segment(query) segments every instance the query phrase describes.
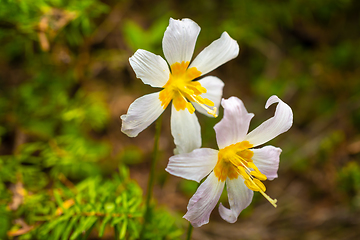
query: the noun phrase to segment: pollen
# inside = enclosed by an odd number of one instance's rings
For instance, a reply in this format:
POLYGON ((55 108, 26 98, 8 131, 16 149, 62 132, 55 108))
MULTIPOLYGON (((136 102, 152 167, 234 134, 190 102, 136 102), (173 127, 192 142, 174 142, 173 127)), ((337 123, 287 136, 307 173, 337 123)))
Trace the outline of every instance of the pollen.
POLYGON ((217 178, 221 181, 225 181, 228 177, 231 181, 231 179, 235 179, 239 177, 239 176, 243 178, 246 186, 251 190, 260 192, 274 207, 277 207, 276 203, 277 201, 276 199, 272 199, 265 193, 266 189, 265 185, 261 182, 267 180, 267 177, 262 173, 259 170, 253 162, 252 159, 254 153, 249 149, 254 146, 247 141, 241 141, 243 142, 236 143, 219 150, 217 163, 214 169, 214 173, 217 178))
POLYGON ((171 65, 171 71, 168 82, 164 85, 159 97, 162 107, 165 109, 172 100, 174 106, 177 111, 188 109, 189 113, 194 113, 195 109, 191 102, 196 102, 207 111, 207 112, 217 118, 216 111, 218 110, 214 107, 214 103, 208 99, 200 97, 200 95, 208 91, 198 82, 193 80, 201 75, 201 71, 198 71, 196 67, 188 68, 189 62, 184 62, 177 62, 171 65))

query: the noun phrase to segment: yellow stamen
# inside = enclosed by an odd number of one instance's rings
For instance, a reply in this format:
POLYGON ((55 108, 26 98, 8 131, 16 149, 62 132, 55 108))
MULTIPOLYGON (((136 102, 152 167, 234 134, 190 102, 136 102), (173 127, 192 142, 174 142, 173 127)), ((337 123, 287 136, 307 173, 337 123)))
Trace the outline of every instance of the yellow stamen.
POLYGON ((197 70, 197 67, 188 68, 189 62, 184 62, 178 63, 178 62, 171 65, 171 71, 168 82, 163 86, 164 88, 160 93, 159 97, 161 104, 164 109, 167 107, 171 100, 173 100, 173 105, 177 111, 188 109, 189 113, 193 113, 195 110, 193 106, 189 101, 196 102, 210 114, 216 117, 217 108, 215 107, 213 102, 208 99, 203 99, 200 95, 208 91, 198 82, 192 80, 200 76, 201 72, 197 70), (214 107, 212 109, 207 106, 214 107))
POLYGON ((277 201, 276 199, 272 199, 265 193, 266 189, 265 185, 261 182, 268 178, 262 173, 258 169, 251 159, 254 153, 250 149, 253 145, 246 141, 244 141, 239 143, 231 145, 227 147, 220 150, 218 156, 218 161, 214 169, 215 176, 221 181, 225 181, 227 178, 231 179, 238 178, 239 175, 245 180, 244 182, 247 187, 252 190, 260 192, 274 207, 277 207, 276 203, 277 201))
POLYGON ((262 181, 266 180, 267 178, 265 175, 258 171, 251 171, 250 174, 254 177, 262 181))
MULTIPOLYGON (((214 106, 213 109, 208 108, 207 106, 199 101, 198 98, 200 98, 200 96, 195 97, 191 96, 193 101, 197 103, 203 108, 207 111, 207 113, 215 117, 215 119, 218 115, 216 114, 217 110, 216 106, 215 108, 214 106)), ((210 100, 206 99, 203 99, 208 101, 206 102, 211 102, 212 105, 214 105, 210 100)), ((210 105, 209 103, 208 105, 210 105)))

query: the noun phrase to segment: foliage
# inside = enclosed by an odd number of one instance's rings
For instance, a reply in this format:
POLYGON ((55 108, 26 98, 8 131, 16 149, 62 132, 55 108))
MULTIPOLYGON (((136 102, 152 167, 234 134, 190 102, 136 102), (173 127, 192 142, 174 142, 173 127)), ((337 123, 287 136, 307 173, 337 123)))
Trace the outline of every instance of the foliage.
MULTIPOLYGON (((109 231, 109 227, 113 228, 118 239, 137 239, 142 226, 142 219, 144 208, 142 201, 142 191, 136 183, 129 179, 128 173, 126 167, 120 167, 120 174, 114 175, 113 179, 103 179, 98 175, 93 177, 89 177, 79 183, 75 186, 61 174, 59 180, 52 182, 53 186, 46 191, 29 192, 21 186, 15 191, 23 192, 22 199, 22 203, 15 212, 5 212, 6 215, 12 215, 11 218, 18 219, 23 218, 28 225, 29 232, 21 235, 19 239, 86 239, 91 234, 93 229, 96 229, 99 237, 103 237, 106 230, 109 231)), ((169 239, 173 239, 182 233, 175 226, 171 216, 162 210, 155 210, 153 221, 145 235, 146 239, 162 239, 166 237, 169 239)), ((20 225, 16 224, 8 231, 8 236, 16 236, 24 226, 22 221, 20 225)), ((8 219, 2 218, 3 223, 8 219)))

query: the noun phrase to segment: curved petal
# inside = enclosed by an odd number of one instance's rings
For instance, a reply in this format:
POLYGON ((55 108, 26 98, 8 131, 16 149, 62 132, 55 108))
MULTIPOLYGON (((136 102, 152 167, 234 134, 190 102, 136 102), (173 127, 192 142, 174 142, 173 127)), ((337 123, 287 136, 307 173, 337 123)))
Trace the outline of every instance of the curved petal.
POLYGON ((200 125, 196 116, 195 113, 191 114, 187 109, 178 111, 177 111, 172 103, 171 116, 171 133, 174 138, 174 142, 176 146, 174 153, 177 154, 187 153, 193 151, 193 150, 201 147, 201 130, 200 125))
POLYGON ((168 62, 170 66, 177 62, 181 63, 182 61, 186 62, 190 62, 194 51, 195 45, 198 35, 200 31, 200 27, 195 22, 190 19, 175 20, 170 17, 169 25, 165 31, 162 43, 165 57, 168 62))
POLYGON ((248 131, 249 125, 252 118, 255 114, 248 113, 243 103, 239 98, 235 97, 231 97, 228 99, 222 99, 221 103, 224 109, 224 116, 221 121, 214 126, 216 134, 217 143, 220 149, 233 144, 243 141, 248 131))
POLYGON ((191 198, 187 207, 187 212, 184 216, 184 218, 191 222, 194 227, 199 227, 209 222, 209 218, 212 211, 216 205, 220 197, 224 187, 225 181, 219 181, 215 175, 213 171, 207 178, 199 187, 196 192, 191 198))
POLYGON ((238 179, 233 179, 231 180, 227 177, 226 183, 228 196, 230 207, 230 209, 229 209, 225 207, 220 202, 219 208, 219 212, 221 217, 226 221, 230 223, 235 223, 241 211, 247 207, 248 207, 252 200, 254 192, 248 188, 244 183, 244 179, 240 177, 236 178, 238 179))
MULTIPOLYGON (((206 105, 206 106, 212 108, 216 106, 217 110, 216 114, 218 115, 219 111, 219 107, 221 99, 223 93, 223 89, 224 85, 223 81, 216 77, 212 76, 207 76, 198 81, 201 85, 202 87, 206 88, 207 92, 200 95, 201 97, 206 98, 214 103, 214 106, 212 107, 206 105)), ((213 117, 213 115, 207 113, 207 112, 208 111, 201 107, 198 103, 192 102, 196 110, 205 115, 211 117, 213 117)))
POLYGON ((250 149, 252 150, 254 154, 252 158, 254 164, 258 167, 259 171, 265 175, 268 179, 269 180, 273 180, 273 179, 278 177, 277 173, 279 166, 279 158, 282 151, 281 149, 276 147, 270 146, 265 146, 265 147, 258 149, 250 149))
POLYGON ((200 125, 195 113, 191 114, 187 109, 178 111, 175 109, 174 104, 170 104, 172 105, 171 110, 171 119, 170 124, 171 130, 171 134, 174 138, 174 142, 176 146, 174 150, 174 154, 178 154, 187 153, 193 151, 193 150, 201 147, 201 130, 200 125))
POLYGON ((122 122, 122 126, 121 131, 130 137, 135 137, 142 131, 146 128, 160 116, 164 109, 161 105, 161 101, 159 99, 159 92, 155 92, 157 93, 148 94, 141 97, 135 100, 130 106, 128 110, 127 114, 121 116, 122 122))
POLYGON ((198 182, 210 173, 214 168, 217 162, 218 158, 218 151, 213 149, 207 148, 202 148, 200 149, 196 149, 189 153, 181 154, 170 157, 167 167, 165 170, 171 174, 180 177, 190 180, 193 180, 198 182))
POLYGON ((203 75, 215 69, 221 65, 234 58, 238 56, 239 50, 239 46, 236 41, 229 36, 227 32, 223 32, 220 38, 214 41, 207 47, 201 52, 199 54, 190 65, 189 69, 190 67, 196 67, 203 75))
POLYGON ((277 96, 273 95, 268 100, 265 107, 267 109, 271 105, 278 102, 275 113, 274 117, 267 120, 251 132, 244 139, 248 141, 255 147, 267 142, 272 139, 281 134, 285 132, 292 126, 293 120, 293 113, 291 108, 285 103, 280 99, 277 96))
POLYGON ((153 87, 162 87, 166 84, 169 79, 169 75, 170 73, 169 68, 165 60, 160 56, 152 53, 145 50, 139 49, 135 53, 129 60, 130 64, 135 72, 137 78, 140 78, 144 83, 149 85, 153 87))

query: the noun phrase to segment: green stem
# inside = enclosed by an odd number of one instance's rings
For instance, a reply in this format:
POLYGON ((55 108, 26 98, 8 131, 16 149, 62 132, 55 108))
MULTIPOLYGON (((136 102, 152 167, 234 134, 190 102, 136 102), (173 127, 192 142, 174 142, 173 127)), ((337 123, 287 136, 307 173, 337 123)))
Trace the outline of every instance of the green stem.
POLYGON ((155 136, 153 153, 153 157, 151 162, 151 166, 149 176, 147 189, 146 204, 146 208, 144 217, 144 221, 140 234, 140 239, 144 239, 144 235, 146 227, 146 226, 150 221, 151 212, 150 201, 151 201, 154 184, 155 171, 159 150, 158 145, 159 147, 159 141, 161 130, 162 119, 162 115, 161 115, 156 122, 156 129, 155 136))
POLYGON ((187 234, 187 236, 186 240, 190 240, 191 238, 191 236, 193 231, 193 227, 190 222, 189 222, 187 234))

